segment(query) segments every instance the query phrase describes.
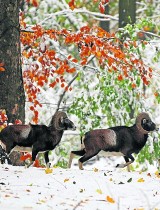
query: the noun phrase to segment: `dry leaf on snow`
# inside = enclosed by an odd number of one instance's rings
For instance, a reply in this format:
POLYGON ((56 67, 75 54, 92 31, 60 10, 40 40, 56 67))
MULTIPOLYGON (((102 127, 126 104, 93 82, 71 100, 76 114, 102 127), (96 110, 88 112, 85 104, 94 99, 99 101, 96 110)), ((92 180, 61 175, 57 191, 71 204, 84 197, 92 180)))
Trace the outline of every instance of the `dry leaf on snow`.
POLYGON ((101 189, 97 189, 96 192, 100 194, 102 194, 102 190, 101 189))
POLYGON ((53 172, 53 169, 49 168, 46 168, 45 171, 46 174, 48 174, 53 172))
POLYGON ((115 201, 112 197, 108 196, 107 195, 106 200, 110 203, 115 203, 115 201))
POLYGON ((138 182, 142 182, 146 181, 142 178, 141 178, 136 181, 138 182))

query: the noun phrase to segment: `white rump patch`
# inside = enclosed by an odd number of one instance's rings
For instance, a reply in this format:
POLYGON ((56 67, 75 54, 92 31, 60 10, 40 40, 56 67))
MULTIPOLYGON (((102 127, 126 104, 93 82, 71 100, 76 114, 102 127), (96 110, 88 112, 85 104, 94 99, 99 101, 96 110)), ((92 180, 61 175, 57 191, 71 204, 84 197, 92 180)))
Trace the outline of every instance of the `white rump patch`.
POLYGON ((27 138, 31 130, 31 126, 27 126, 24 128, 23 129, 20 134, 21 138, 27 138))
POLYGON ((115 146, 116 144, 116 138, 117 140, 116 135, 115 131, 111 130, 112 129, 107 129, 105 133, 105 140, 107 144, 111 146, 115 146))

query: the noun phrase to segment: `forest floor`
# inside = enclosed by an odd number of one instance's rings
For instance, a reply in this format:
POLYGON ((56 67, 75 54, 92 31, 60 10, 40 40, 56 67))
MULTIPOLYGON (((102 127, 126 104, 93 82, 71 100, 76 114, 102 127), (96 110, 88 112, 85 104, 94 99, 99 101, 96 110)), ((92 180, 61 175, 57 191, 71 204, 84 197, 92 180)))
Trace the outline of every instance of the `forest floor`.
POLYGON ((136 172, 128 172, 123 169, 117 169, 113 171, 103 170, 97 167, 92 168, 92 166, 89 168, 85 167, 85 170, 78 170, 78 168, 69 169, 55 168, 51 168, 51 170, 47 170, 44 168, 36 168, 34 167, 26 168, 22 166, 10 166, 6 164, 4 165, 0 165, 0 210, 75 210, 160 210, 160 176, 158 171, 136 172))

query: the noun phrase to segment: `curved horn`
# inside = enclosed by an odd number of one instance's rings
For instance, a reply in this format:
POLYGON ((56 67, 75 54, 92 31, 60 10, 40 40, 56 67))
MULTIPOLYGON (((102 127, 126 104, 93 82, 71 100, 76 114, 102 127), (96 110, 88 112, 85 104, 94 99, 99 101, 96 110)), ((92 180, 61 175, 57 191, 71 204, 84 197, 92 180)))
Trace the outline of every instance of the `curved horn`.
POLYGON ((138 131, 139 129, 142 133, 147 134, 150 132, 148 131, 143 129, 142 125, 141 124, 142 119, 145 119, 143 118, 150 120, 150 118, 148 114, 149 113, 143 112, 139 114, 136 119, 136 126, 138 127, 138 131))
POLYGON ((66 113, 61 111, 57 111, 52 118, 50 125, 51 126, 53 126, 51 127, 57 130, 63 130, 64 128, 63 126, 62 128, 60 121, 61 117, 66 118, 67 118, 67 114, 66 113))

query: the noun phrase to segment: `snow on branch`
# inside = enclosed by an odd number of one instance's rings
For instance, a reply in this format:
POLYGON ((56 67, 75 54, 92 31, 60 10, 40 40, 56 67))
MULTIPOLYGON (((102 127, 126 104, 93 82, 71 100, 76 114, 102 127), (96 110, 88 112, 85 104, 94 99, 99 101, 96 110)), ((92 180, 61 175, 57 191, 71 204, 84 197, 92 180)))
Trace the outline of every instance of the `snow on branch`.
POLYGON ((64 15, 67 16, 70 14, 83 13, 86 15, 92 16, 92 17, 96 19, 99 18, 100 18, 100 20, 106 21, 115 20, 113 21, 118 21, 118 18, 113 16, 100 13, 96 12, 92 12, 88 10, 85 8, 81 9, 77 9, 71 10, 72 9, 67 9, 60 11, 56 12, 53 14, 46 15, 46 18, 38 24, 42 24, 46 22, 50 19, 56 16, 64 15))

